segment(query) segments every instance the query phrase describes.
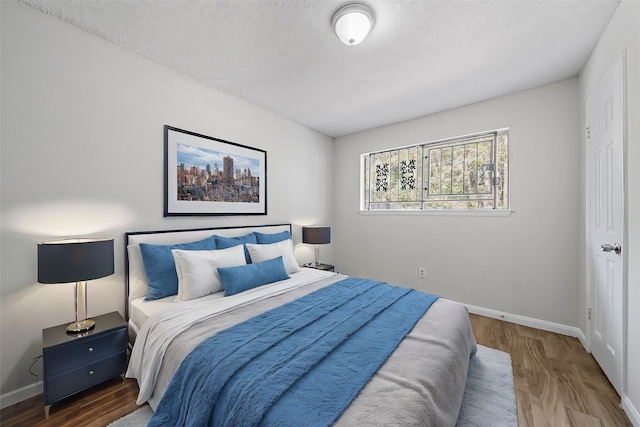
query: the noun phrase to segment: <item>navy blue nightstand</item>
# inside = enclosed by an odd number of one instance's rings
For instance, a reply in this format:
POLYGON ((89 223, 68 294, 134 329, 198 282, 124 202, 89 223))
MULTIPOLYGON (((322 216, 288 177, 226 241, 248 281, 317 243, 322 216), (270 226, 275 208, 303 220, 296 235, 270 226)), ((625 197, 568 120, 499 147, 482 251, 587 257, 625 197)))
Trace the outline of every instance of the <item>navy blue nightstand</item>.
POLYGON ((127 323, 117 311, 92 318, 97 322, 95 328, 82 334, 72 335, 66 332, 67 324, 51 327, 43 330, 43 372, 45 417, 49 418, 49 409, 52 404, 104 381, 125 373, 127 362, 127 323))

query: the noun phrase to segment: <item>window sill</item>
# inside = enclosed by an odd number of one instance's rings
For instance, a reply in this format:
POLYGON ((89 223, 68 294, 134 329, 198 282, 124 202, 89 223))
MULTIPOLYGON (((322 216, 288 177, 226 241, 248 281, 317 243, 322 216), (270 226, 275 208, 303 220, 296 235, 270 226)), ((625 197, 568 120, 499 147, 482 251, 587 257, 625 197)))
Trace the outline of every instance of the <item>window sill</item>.
POLYGON ((359 210, 358 212, 362 215, 385 216, 459 216, 482 217, 504 217, 508 216, 515 211, 506 209, 496 210, 478 210, 474 211, 470 210, 455 210, 444 209, 440 210, 359 210))

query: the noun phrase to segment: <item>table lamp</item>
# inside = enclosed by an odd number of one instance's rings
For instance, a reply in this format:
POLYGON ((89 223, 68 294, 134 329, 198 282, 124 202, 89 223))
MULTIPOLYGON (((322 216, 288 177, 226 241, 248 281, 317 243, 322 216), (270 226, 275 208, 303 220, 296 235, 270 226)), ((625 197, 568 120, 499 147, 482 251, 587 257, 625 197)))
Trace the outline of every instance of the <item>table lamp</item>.
POLYGON ((330 243, 331 233, 331 227, 327 226, 302 226, 302 242, 308 244, 315 244, 315 264, 316 266, 320 265, 319 260, 319 244, 326 244, 330 243))
POLYGON ((86 281, 108 276, 114 273, 114 239, 84 239, 70 239, 49 241, 38 244, 38 283, 53 284, 75 282, 76 303, 75 301, 76 321, 67 326, 67 333, 74 334, 88 331, 95 327, 95 322, 87 317, 87 304, 86 281))

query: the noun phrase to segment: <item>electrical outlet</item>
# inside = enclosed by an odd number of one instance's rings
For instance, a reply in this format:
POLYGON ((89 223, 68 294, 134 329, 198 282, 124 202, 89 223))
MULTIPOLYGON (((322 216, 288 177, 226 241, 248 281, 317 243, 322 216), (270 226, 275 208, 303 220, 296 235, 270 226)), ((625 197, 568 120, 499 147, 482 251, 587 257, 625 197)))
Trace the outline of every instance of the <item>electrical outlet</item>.
POLYGON ((427 277, 426 276, 426 269, 423 267, 419 267, 418 272, 418 277, 423 278, 427 277))

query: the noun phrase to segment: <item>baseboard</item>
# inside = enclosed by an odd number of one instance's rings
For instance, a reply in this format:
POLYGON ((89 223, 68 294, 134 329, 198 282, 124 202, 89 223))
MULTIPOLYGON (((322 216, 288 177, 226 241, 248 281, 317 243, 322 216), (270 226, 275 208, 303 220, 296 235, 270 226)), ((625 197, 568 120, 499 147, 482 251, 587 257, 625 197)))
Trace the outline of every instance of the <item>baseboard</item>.
POLYGON ((551 322, 514 314, 508 313, 467 304, 464 304, 471 313, 506 321, 517 324, 547 331, 578 338, 584 346, 586 342, 586 337, 582 331, 579 328, 551 322))
POLYGON ((40 380, 39 382, 32 384, 11 392, 1 395, 0 396, 0 410, 5 408, 21 402, 25 400, 43 393, 43 384, 40 380))
POLYGON ((638 410, 634 407, 633 403, 629 400, 628 396, 624 396, 622 400, 622 407, 626 414, 629 418, 634 427, 640 427, 640 414, 638 410))

